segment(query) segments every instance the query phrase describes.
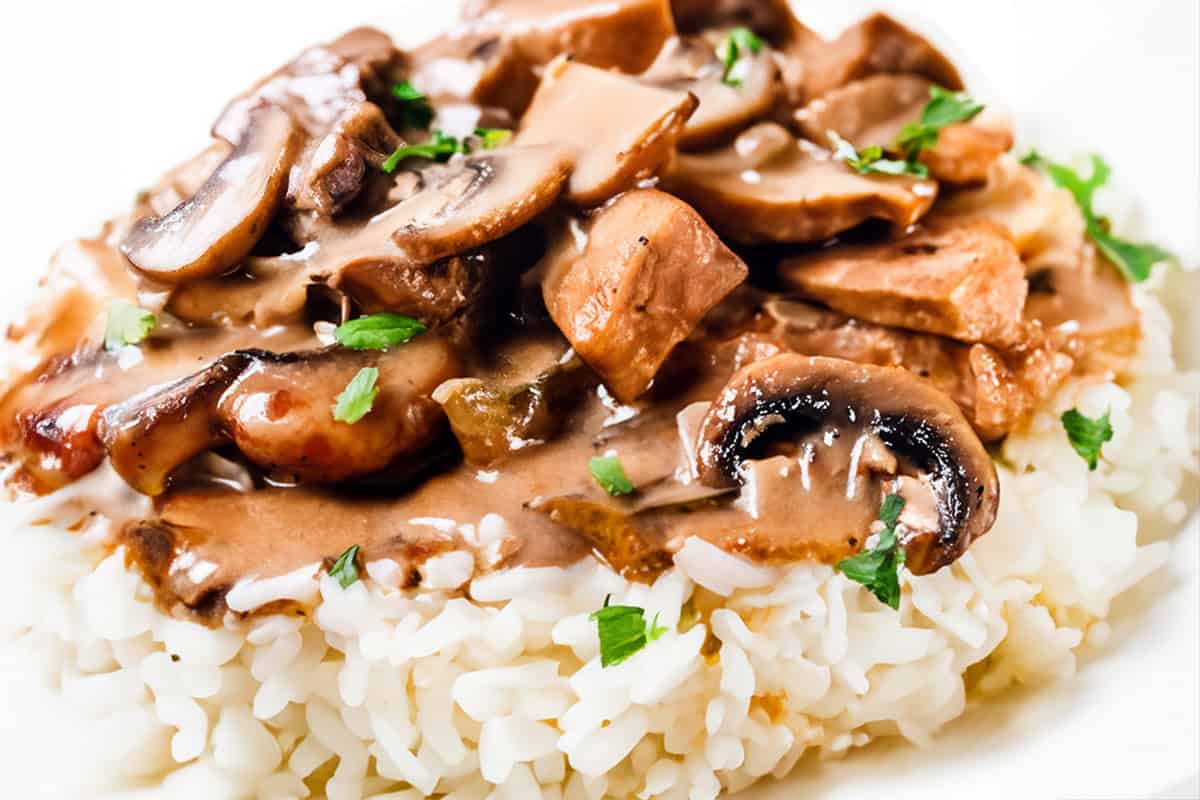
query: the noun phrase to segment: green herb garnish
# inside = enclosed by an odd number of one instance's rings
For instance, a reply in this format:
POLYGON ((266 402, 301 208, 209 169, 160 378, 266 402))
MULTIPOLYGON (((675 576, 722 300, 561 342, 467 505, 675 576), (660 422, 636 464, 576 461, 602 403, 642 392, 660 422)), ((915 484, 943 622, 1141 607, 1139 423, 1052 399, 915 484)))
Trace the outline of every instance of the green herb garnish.
POLYGON ((402 81, 392 86, 390 94, 401 103, 402 124, 404 128, 411 128, 428 129, 434 117, 434 110, 425 95, 417 90, 407 81, 402 81))
POLYGON ((438 130, 434 132, 431 139, 421 144, 400 146, 387 158, 381 166, 382 171, 390 174, 396 170, 400 162, 408 158, 422 158, 437 161, 446 161, 455 153, 466 152, 461 141, 438 130))
POLYGON ((358 545, 352 545, 338 558, 327 573, 337 581, 344 590, 359 580, 359 573, 357 563, 357 557, 360 549, 358 545))
POLYGON ((371 411, 379 390, 376 385, 380 371, 374 367, 367 367, 360 370, 337 398, 333 408, 333 417, 337 421, 353 424, 359 421, 371 411))
POLYGON ((882 502, 879 518, 884 524, 875 546, 870 550, 865 550, 852 557, 840 561, 835 567, 850 579, 863 585, 875 595, 880 601, 894 609, 898 609, 900 598, 899 571, 905 560, 905 552, 898 542, 896 526, 899 515, 904 506, 904 500, 900 495, 890 494, 882 502))
POLYGON ((486 150, 494 149, 507 143, 512 137, 512 131, 508 129, 496 128, 476 128, 473 135, 480 140, 481 147, 486 150))
POLYGON ((382 350, 392 346, 404 343, 427 330, 426 326, 418 320, 399 314, 384 312, 370 315, 346 322, 335 329, 334 334, 336 341, 344 347, 357 350, 382 350))
POLYGON ((104 335, 104 348, 110 351, 116 351, 127 345, 137 344, 143 341, 157 325, 157 319, 155 315, 125 300, 114 300, 107 309, 104 335))
POLYGON ((1131 282, 1139 283, 1149 278, 1154 265, 1172 258, 1172 254, 1154 244, 1134 242, 1117 237, 1111 233, 1109 220, 1095 212, 1093 202, 1094 192, 1106 183, 1112 172, 1103 157, 1091 155, 1092 173, 1086 180, 1071 168, 1044 158, 1034 149, 1021 158, 1021 163, 1041 169, 1058 185, 1071 193, 1084 218, 1088 235, 1100 250, 1123 274, 1131 282))
POLYGON ((763 40, 747 27, 738 27, 731 30, 725 40, 719 45, 716 53, 724 68, 721 82, 734 88, 740 88, 742 84, 742 78, 733 74, 736 67, 744 55, 760 53, 764 47, 763 40))
POLYGON ((917 161, 885 159, 883 148, 876 146, 865 148, 860 152, 850 143, 830 129, 826 134, 835 145, 834 157, 842 161, 861 174, 880 173, 894 175, 910 175, 922 178, 929 176, 927 166, 917 161))
POLYGON ((1106 411, 1101 417, 1092 419, 1074 409, 1070 409, 1061 416, 1061 421, 1072 447, 1087 462, 1090 472, 1096 469, 1103 444, 1111 440, 1114 434, 1110 421, 1110 411, 1106 411))
POLYGON ((898 134, 895 146, 910 161, 915 161, 921 151, 930 149, 936 145, 941 130, 953 124, 970 120, 984 110, 984 105, 979 103, 964 92, 952 92, 937 86, 931 86, 930 91, 930 100, 923 110, 920 120, 906 124, 898 134))
POLYGON ((462 139, 449 135, 440 130, 434 131, 432 138, 425 143, 414 145, 403 145, 395 150, 380 167, 383 171, 390 174, 396 170, 400 162, 408 158, 423 158, 443 162, 456 153, 472 153, 472 139, 477 139, 480 147, 485 150, 494 149, 506 143, 512 136, 512 130, 493 128, 476 128, 470 138, 462 139))
POLYGON ((602 669, 621 663, 644 648, 647 644, 660 638, 668 629, 658 624, 659 614, 647 625, 643 609, 639 607, 609 604, 611 597, 606 597, 604 607, 590 615, 590 619, 597 622, 600 645, 602 669))
POLYGON ((634 490, 634 485, 628 478, 618 457, 613 455, 598 457, 592 457, 589 461, 589 471, 593 477, 602 488, 611 495, 615 496, 632 494, 634 490))

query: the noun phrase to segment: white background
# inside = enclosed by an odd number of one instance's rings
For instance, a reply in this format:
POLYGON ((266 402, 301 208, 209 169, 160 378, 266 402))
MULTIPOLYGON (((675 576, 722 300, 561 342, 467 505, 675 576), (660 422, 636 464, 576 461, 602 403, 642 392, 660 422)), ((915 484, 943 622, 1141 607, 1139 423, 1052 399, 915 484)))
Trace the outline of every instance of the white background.
MULTIPOLYGON (((6 3, 0 11, 0 110, 0 231, 6 287, 0 294, 0 319, 12 312, 58 242, 94 230, 103 217, 120 209, 159 172, 204 146, 209 125, 226 99, 306 45, 366 21, 388 29, 402 43, 416 41, 455 17, 455 0, 339 0, 331 4, 275 0, 207 0, 196 2, 93 0, 89 2, 6 3)), ((931 752, 897 748, 822 768, 811 780, 768 793, 773 798, 950 797, 1093 798, 1200 797, 1196 780, 1200 724, 1197 537, 1194 528, 1180 545, 1169 571, 1119 607, 1114 646, 1087 661, 1077 681, 1017 696, 949 728, 931 752)), ((985 3, 962 0, 907 0, 896 12, 949 47, 982 99, 1015 112, 1021 132, 1061 156, 1094 149, 1110 157, 1117 182, 1142 200, 1147 235, 1197 263, 1200 246, 1200 3, 1194 0, 1013 0, 985 3)), ((79 732, 64 729, 21 671, 19 656, 8 650, 0 659, 0 797, 30 798, 71 768, 79 732)), ((809 0, 797 4, 806 23, 832 33, 877 3, 809 0)))

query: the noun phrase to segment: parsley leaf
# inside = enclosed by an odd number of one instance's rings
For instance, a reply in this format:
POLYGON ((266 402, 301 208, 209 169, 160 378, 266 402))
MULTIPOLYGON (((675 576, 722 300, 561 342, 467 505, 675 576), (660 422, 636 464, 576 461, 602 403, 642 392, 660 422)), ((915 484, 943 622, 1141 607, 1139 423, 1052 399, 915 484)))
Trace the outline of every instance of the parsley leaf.
POLYGON ((941 130, 953 124, 970 120, 981 112, 984 106, 963 92, 952 92, 937 86, 931 86, 930 91, 930 100, 923 110, 920 121, 907 123, 897 135, 896 147, 906 155, 907 161, 915 161, 921 151, 929 149, 936 145, 941 130))
POLYGON ((724 68, 721 82, 733 88, 740 88, 742 84, 742 78, 733 74, 743 55, 760 53, 764 47, 763 41, 751 29, 744 27, 737 27, 732 29, 726 38, 718 47, 716 53, 724 68))
POLYGON ((894 175, 910 175, 923 178, 928 177, 928 169, 924 164, 914 161, 906 161, 885 159, 883 149, 878 146, 867 147, 859 153, 853 145, 831 130, 826 133, 835 146, 834 158, 842 161, 861 174, 879 173, 894 175))
POLYGON ((395 171, 402 160, 415 157, 444 162, 457 153, 472 153, 472 140, 477 140, 480 147, 486 150, 494 149, 508 142, 512 136, 512 130, 496 128, 476 128, 471 137, 461 139, 447 134, 439 130, 434 132, 432 138, 424 143, 416 145, 403 145, 396 149, 380 166, 383 171, 390 174, 395 171))
POLYGON ((512 131, 508 129, 496 128, 479 128, 474 130, 474 136, 478 138, 483 149, 490 150, 501 146, 507 143, 512 137, 512 131))
POLYGON ((431 139, 421 144, 400 146, 387 158, 381 166, 382 171, 392 174, 403 160, 414 157, 438 161, 447 161, 453 154, 461 152, 467 152, 462 141, 439 130, 434 132, 431 139))
POLYGON ((357 563, 357 557, 360 549, 358 545, 351 545, 335 562, 327 573, 337 581, 344 590, 359 580, 359 573, 357 563))
POLYGON ((374 367, 367 367, 360 370, 337 398, 333 408, 333 417, 337 421, 353 424, 358 422, 371 411, 379 390, 376 385, 380 371, 374 367))
POLYGON ((110 351, 116 351, 127 345, 137 344, 143 341, 157 325, 157 319, 155 315, 125 300, 114 300, 107 309, 104 336, 104 348, 110 351))
POLYGON ((434 117, 434 111, 426 96, 417 90, 407 81, 403 81, 391 86, 391 95, 401 102, 402 127, 407 128, 428 129, 434 117))
POLYGON ((602 669, 621 663, 644 648, 649 643, 655 641, 667 632, 667 628, 658 624, 659 617, 657 613, 649 624, 646 623, 644 609, 635 606, 609 605, 611 597, 606 597, 604 607, 590 615, 589 619, 597 622, 600 644, 602 669))
POLYGON ((869 590, 882 602, 894 609, 898 609, 900 597, 899 572, 905 561, 905 551, 899 546, 896 531, 897 520, 904 505, 903 497, 891 493, 882 503, 879 518, 884 524, 875 546, 869 551, 865 550, 852 557, 843 559, 835 567, 852 580, 861 584, 869 590))
POLYGON ((618 457, 614 455, 600 457, 592 457, 589 461, 589 470, 593 478, 612 496, 633 494, 634 486, 628 478, 618 457))
POLYGON ((337 327, 334 331, 335 338, 342 346, 357 350, 383 350, 391 346, 404 343, 427 330, 426 326, 418 320, 402 315, 384 312, 351 320, 337 327))
POLYGON ((1086 180, 1070 167, 1047 160, 1034 149, 1021 158, 1021 164, 1041 169, 1058 185, 1071 193, 1084 218, 1088 236, 1107 259, 1111 261, 1130 282, 1139 283, 1149 278, 1154 265, 1172 258, 1173 254, 1153 244, 1129 241, 1112 234, 1108 220, 1095 212, 1093 202, 1095 191, 1107 183, 1111 173, 1110 167, 1104 159, 1094 153, 1091 157, 1092 173, 1086 180))
POLYGON ((1074 409, 1070 409, 1061 416, 1061 421, 1072 447, 1087 463, 1090 471, 1096 470, 1102 446, 1113 438, 1114 433, 1110 423, 1110 411, 1106 411, 1101 417, 1092 419, 1074 409))

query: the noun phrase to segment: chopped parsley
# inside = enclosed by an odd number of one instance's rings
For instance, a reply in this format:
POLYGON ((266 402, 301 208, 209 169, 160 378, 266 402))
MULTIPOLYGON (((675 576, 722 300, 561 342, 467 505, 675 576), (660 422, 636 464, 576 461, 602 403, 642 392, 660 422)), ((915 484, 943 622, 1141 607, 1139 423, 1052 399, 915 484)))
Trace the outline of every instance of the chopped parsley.
POLYGON ((333 417, 337 421, 353 424, 358 422, 372 410, 374 401, 380 392, 376 385, 380 371, 374 367, 365 367, 360 370, 337 398, 333 408, 333 417))
POLYGON ((1072 408, 1061 416, 1061 421, 1072 447, 1088 465, 1090 471, 1095 471, 1103 444, 1111 440, 1114 434, 1110 421, 1110 411, 1106 411, 1101 417, 1093 419, 1072 408))
POLYGON ((358 545, 352 545, 338 558, 327 573, 338 582, 344 590, 359 580, 359 574, 357 562, 357 557, 360 549, 358 545))
POLYGON ((884 158, 883 148, 879 146, 864 148, 861 152, 831 129, 827 134, 835 146, 834 158, 842 161, 861 174, 880 173, 894 175, 910 175, 922 178, 928 177, 928 170, 925 165, 914 160, 896 160, 884 158))
POLYGON ((589 461, 589 470, 592 476, 608 494, 615 496, 628 495, 634 493, 634 486, 627 476, 619 459, 615 454, 599 457, 592 457, 589 461))
POLYGON ((897 521, 904 504, 903 497, 891 493, 883 501, 879 516, 884 525, 878 536, 877 542, 872 549, 863 551, 838 563, 836 568, 852 580, 863 585, 875 595, 880 601, 894 609, 898 609, 900 598, 899 571, 905 560, 905 552, 899 545, 896 530, 897 521))
POLYGON ((104 334, 104 348, 110 351, 118 350, 127 345, 137 344, 143 341, 157 325, 157 319, 155 315, 125 300, 115 300, 109 306, 107 310, 104 334))
POLYGON ((402 126, 406 128, 428 129, 434 117, 434 111, 426 96, 417 90, 407 81, 402 81, 392 86, 391 95, 401 103, 402 126))
POLYGON ((953 124, 970 120, 984 110, 984 105, 979 103, 964 92, 952 92, 938 86, 931 86, 930 91, 930 100, 923 110, 920 120, 906 124, 898 134, 895 146, 910 161, 915 161, 921 151, 930 149, 936 145, 941 130, 953 124))
POLYGON ((734 73, 745 68, 738 66, 744 56, 761 53, 764 47, 763 41, 751 29, 744 27, 736 27, 730 31, 725 40, 718 46, 716 54, 723 65, 722 83, 733 88, 740 88, 742 84, 742 77, 734 73))
POLYGON ((1091 174, 1086 180, 1070 167, 1050 161, 1033 149, 1021 159, 1021 163, 1041 169, 1058 185, 1071 193, 1084 218, 1088 235, 1098 248, 1123 274, 1131 282, 1139 283, 1149 278, 1154 265, 1172 258, 1172 254, 1154 244, 1134 242, 1117 237, 1111 232, 1109 220, 1094 211, 1093 200, 1095 191, 1106 184, 1111 173, 1110 167, 1103 158, 1095 154, 1091 156, 1091 174))
POLYGON ((418 320, 399 314, 384 312, 370 315, 349 321, 337 327, 334 332, 335 340, 344 347, 357 350, 383 350, 389 347, 407 342, 427 330, 426 326, 418 320))
POLYGON ((660 638, 668 629, 658 624, 658 615, 647 625, 643 609, 636 606, 610 605, 611 596, 605 599, 604 607, 590 615, 590 619, 597 622, 602 669, 621 663, 644 648, 647 644, 660 638))
POLYGON ((492 128, 477 128, 471 137, 460 138, 447 134, 440 130, 434 131, 431 139, 421 144, 400 146, 380 165, 383 171, 390 174, 395 171, 401 162, 408 158, 422 158, 442 162, 446 161, 456 153, 472 153, 472 140, 477 140, 479 147, 486 150, 493 149, 506 143, 512 136, 511 130, 492 128))

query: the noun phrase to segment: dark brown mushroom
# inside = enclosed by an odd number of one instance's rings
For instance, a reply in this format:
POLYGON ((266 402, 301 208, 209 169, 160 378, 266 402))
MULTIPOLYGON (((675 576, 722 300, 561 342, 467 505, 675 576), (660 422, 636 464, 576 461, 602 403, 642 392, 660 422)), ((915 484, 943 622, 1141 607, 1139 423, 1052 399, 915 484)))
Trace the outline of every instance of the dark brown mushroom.
POLYGON ((1029 334, 1021 320, 1027 292, 1026 269, 1006 230, 991 222, 978 222, 924 224, 908 236, 880 243, 841 246, 787 259, 779 265, 779 274, 785 285, 840 311, 876 323, 947 336, 970 343, 981 342, 1002 347, 1015 347, 1025 342, 1029 334))
MULTIPOLYGON (((892 149, 904 125, 919 120, 930 99, 930 88, 935 85, 926 79, 911 75, 880 74, 848 84, 828 92, 795 112, 796 125, 803 136, 832 149, 835 145, 830 136, 831 130, 853 144, 859 151, 874 146, 892 149)), ((934 179, 955 184, 977 184, 985 181, 995 161, 1012 148, 1013 136, 1010 129, 996 122, 986 125, 978 120, 955 124, 942 129, 934 147, 921 153, 920 160, 927 165, 934 179)))
POLYGON ((730 146, 703 154, 681 155, 663 186, 690 203, 723 235, 743 243, 822 241, 873 218, 882 219, 902 228, 913 224, 930 209, 938 190, 935 182, 906 176, 861 175, 812 142, 797 139, 776 123, 763 123, 747 130, 730 146))
POLYGON ((239 351, 222 357, 197 373, 105 409, 99 432, 115 469, 137 491, 155 496, 165 490, 169 476, 190 458, 226 442, 236 445, 244 457, 282 481, 338 482, 379 472, 403 457, 418 458, 445 431, 445 416, 430 395, 439 384, 459 374, 460 366, 455 350, 441 337, 427 336, 385 352, 355 352, 338 348, 278 354, 260 350, 239 351), (335 421, 332 410, 338 396, 363 367, 378 368, 378 395, 369 414, 353 424, 335 421))
POLYGON ((163 216, 143 218, 132 227, 122 245, 122 251, 141 272, 161 283, 178 284, 231 271, 248 255, 266 231, 283 198, 298 142, 296 126, 287 112, 266 105, 252 112, 242 139, 194 195, 163 216))
POLYGON ((899 538, 906 552, 906 565, 916 574, 928 574, 954 561, 995 523, 1000 488, 991 457, 951 399, 905 370, 874 367, 837 359, 784 354, 750 364, 734 375, 708 411, 697 438, 697 477, 713 488, 743 484, 743 493, 765 463, 775 472, 777 459, 795 463, 790 489, 822 497, 820 517, 810 521, 835 536, 863 540, 885 494, 898 492, 906 501, 899 538))
POLYGON ((566 197, 577 205, 592 206, 657 174, 674 154, 676 142, 697 105, 696 97, 685 91, 654 88, 629 77, 559 58, 548 66, 515 140, 518 145, 557 145, 571 150, 574 162, 566 197))
POLYGON ((761 52, 744 54, 741 63, 745 65, 738 74, 736 86, 725 80, 725 66, 716 54, 716 48, 710 39, 699 37, 678 37, 670 39, 652 66, 639 77, 643 82, 666 89, 691 92, 700 104, 687 122, 679 139, 680 148, 694 150, 711 147, 723 143, 749 124, 765 116, 777 102, 779 69, 771 52, 765 49, 761 52))

